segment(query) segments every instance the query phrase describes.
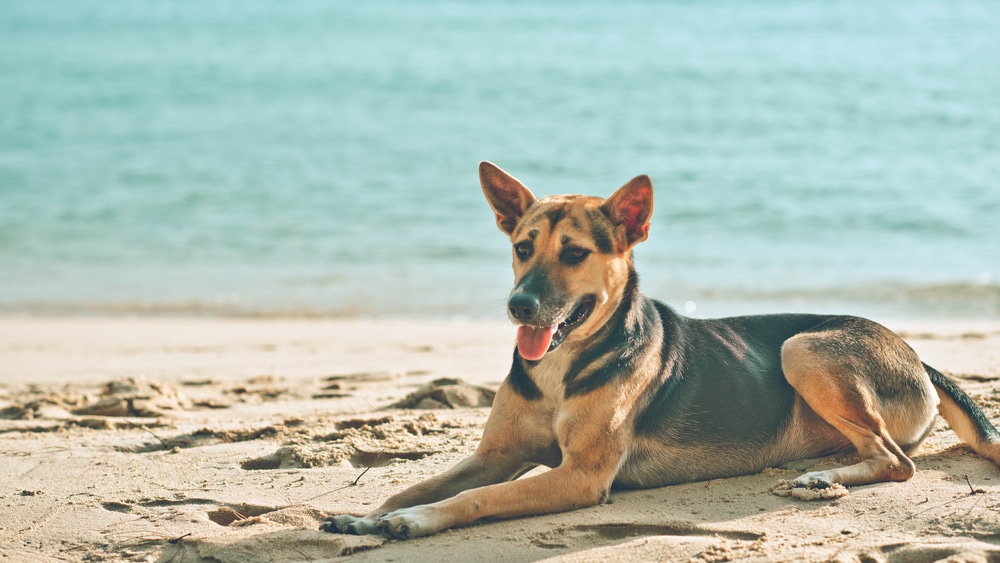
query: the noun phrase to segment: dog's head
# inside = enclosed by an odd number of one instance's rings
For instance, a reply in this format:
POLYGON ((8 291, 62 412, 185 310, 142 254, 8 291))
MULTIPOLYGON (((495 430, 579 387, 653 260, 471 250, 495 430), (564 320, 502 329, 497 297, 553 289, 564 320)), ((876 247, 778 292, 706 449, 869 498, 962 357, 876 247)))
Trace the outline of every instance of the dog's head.
POLYGON ((508 313, 512 321, 519 326, 517 340, 519 353, 527 360, 539 360, 548 352, 567 342, 580 341, 591 335, 607 322, 621 301, 632 268, 631 253, 633 246, 647 238, 653 203, 652 183, 647 175, 636 176, 607 199, 580 195, 560 195, 538 199, 521 182, 490 162, 482 162, 479 169, 481 182, 485 195, 495 214, 498 227, 509 236, 513 245, 513 265, 515 284, 508 300, 508 313))

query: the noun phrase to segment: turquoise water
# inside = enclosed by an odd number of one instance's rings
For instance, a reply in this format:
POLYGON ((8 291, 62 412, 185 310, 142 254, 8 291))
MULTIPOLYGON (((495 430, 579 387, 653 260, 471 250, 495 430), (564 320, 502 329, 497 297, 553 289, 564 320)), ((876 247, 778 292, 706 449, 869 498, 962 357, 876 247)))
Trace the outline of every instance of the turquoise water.
POLYGON ((702 315, 771 308, 910 315, 1000 316, 1000 19, 995 1, 780 2, 768 0, 685 2, 339 2, 189 1, 137 2, 4 0, 0 10, 0 310, 21 312, 188 312, 216 314, 458 315, 502 318, 510 282, 508 242, 497 229, 478 186, 477 162, 490 159, 522 179, 539 195, 572 192, 606 195, 638 173, 650 174, 658 191, 651 236, 635 253, 646 292, 702 315))

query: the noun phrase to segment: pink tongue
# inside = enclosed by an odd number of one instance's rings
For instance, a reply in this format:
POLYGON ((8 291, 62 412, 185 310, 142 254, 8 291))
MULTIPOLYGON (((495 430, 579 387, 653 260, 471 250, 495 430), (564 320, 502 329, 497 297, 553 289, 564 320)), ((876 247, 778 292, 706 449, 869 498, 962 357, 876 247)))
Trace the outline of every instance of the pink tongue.
POLYGON ((518 329, 517 336, 517 346, 520 354, 525 360, 534 361, 541 359, 547 351, 551 343, 552 338, 558 328, 557 326, 545 327, 534 327, 521 325, 518 329))

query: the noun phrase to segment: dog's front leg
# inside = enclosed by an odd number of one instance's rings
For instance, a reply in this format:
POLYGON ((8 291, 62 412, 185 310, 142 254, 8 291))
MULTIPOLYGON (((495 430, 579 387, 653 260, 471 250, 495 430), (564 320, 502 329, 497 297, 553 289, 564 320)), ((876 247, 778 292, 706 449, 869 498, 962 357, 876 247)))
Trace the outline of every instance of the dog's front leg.
POLYGON ((386 514, 377 520, 376 527, 382 534, 395 539, 403 539, 429 535, 448 528, 464 525, 486 518, 508 518, 565 511, 604 503, 626 451, 630 434, 615 403, 613 390, 605 389, 567 402, 556 424, 556 432, 562 456, 561 463, 550 471, 528 478, 475 488, 434 503, 402 508, 386 514))
POLYGON ((509 518, 565 511, 605 503, 618 463, 599 471, 589 470, 565 462, 558 467, 542 474, 518 480, 472 489, 438 502, 399 509, 384 515, 376 523, 377 530, 389 538, 405 539, 429 535, 452 527, 465 525, 485 518, 509 518))
POLYGON ((391 497, 377 509, 365 516, 361 517, 342 515, 330 518, 320 528, 328 532, 354 534, 377 534, 376 524, 380 518, 386 514, 399 509, 436 502, 453 496, 465 490, 504 481, 516 477, 532 465, 510 456, 477 452, 442 474, 417 484, 391 497))
POLYGON ((482 439, 474 454, 442 474, 415 485, 390 498, 377 509, 365 516, 340 515, 331 518, 320 528, 330 532, 356 534, 377 534, 376 524, 381 517, 390 512, 407 507, 434 503, 453 496, 463 491, 514 479, 539 463, 554 465, 559 463, 560 456, 556 438, 543 408, 536 402, 529 401, 514 391, 505 382, 498 390, 492 410, 485 426, 482 439))

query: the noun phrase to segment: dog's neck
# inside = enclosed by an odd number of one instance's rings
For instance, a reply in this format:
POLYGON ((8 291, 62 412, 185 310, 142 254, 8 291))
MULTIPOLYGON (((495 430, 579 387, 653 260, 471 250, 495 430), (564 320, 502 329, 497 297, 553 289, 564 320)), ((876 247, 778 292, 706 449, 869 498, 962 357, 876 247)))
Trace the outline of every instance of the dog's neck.
POLYGON ((647 333, 648 308, 652 307, 651 302, 638 291, 638 277, 634 269, 630 269, 628 281, 617 304, 605 324, 580 341, 569 341, 536 361, 525 361, 515 349, 508 383, 524 398, 531 400, 544 398, 558 400, 601 384, 601 373, 595 372, 591 363, 608 354, 628 354, 629 350, 619 349, 614 343, 636 341, 626 336, 647 333))

